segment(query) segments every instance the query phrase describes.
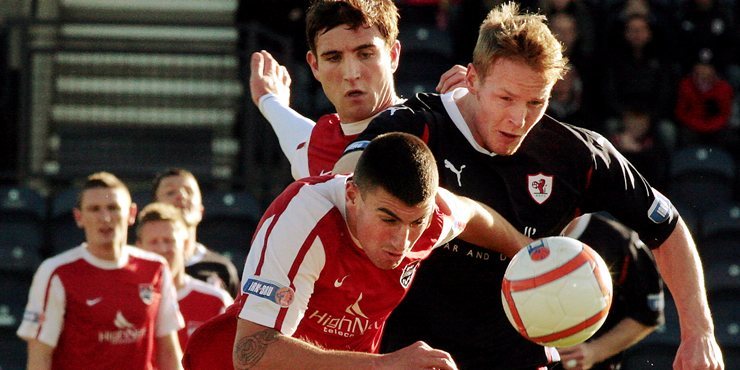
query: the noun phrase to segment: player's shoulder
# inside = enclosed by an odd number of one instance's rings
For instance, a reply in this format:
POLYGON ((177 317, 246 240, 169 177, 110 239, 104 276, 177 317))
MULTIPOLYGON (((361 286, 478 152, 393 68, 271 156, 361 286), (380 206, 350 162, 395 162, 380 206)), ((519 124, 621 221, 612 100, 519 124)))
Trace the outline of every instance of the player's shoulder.
POLYGON ((234 301, 229 294, 224 289, 217 287, 213 285, 197 279, 190 277, 192 278, 188 279, 187 285, 190 290, 198 293, 216 298, 223 302, 226 305, 230 304, 234 301))
POLYGON ((128 253, 131 258, 141 260, 150 263, 156 264, 167 265, 166 261, 161 255, 141 249, 137 247, 129 245, 125 245, 124 248, 125 252, 128 253))
POLYGON ((328 113, 330 114, 325 114, 320 117, 316 122, 314 129, 321 128, 337 126, 337 128, 340 123, 340 119, 337 113, 328 113))
POLYGON ((84 259, 85 253, 84 245, 80 245, 48 258, 43 261, 39 266, 37 270, 37 274, 51 275, 55 271, 64 266, 72 264, 80 260, 84 259))

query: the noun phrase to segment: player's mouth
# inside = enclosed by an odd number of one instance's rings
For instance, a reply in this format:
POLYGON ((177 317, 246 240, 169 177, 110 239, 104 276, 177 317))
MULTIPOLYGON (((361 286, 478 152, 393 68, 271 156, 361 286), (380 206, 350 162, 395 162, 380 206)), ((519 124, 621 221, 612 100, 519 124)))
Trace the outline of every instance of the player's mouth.
POLYGON ((359 90, 350 90, 345 93, 345 97, 352 98, 357 98, 363 96, 365 93, 363 91, 359 90))

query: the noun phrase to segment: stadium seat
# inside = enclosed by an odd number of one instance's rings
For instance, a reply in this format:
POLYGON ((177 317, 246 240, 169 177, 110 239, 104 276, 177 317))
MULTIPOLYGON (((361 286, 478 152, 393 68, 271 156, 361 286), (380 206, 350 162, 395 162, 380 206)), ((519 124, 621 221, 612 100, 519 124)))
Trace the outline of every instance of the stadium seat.
POLYGON ((203 195, 203 202, 205 210, 204 217, 198 228, 198 240, 210 248, 229 257, 238 269, 242 269, 251 242, 252 234, 261 215, 261 211, 256 200, 248 192, 230 192, 210 191, 203 195))
POLYGON ((0 271, 34 271, 40 261, 40 250, 44 247, 45 237, 46 204, 44 196, 32 189, 24 187, 1 187, 0 192, 0 271))
POLYGON ((728 261, 740 264, 740 205, 737 203, 727 202, 719 205, 708 211, 703 215, 701 223, 701 234, 698 240, 698 246, 699 252, 705 262, 705 266, 717 262, 728 261))
POLYGON ((652 345, 641 345, 639 344, 627 350, 624 358, 622 370, 637 370, 656 369, 654 370, 672 369, 672 365, 678 346, 652 345))
POLYGON ((52 253, 55 254, 77 246, 85 240, 84 231, 76 225, 72 211, 76 204, 79 190, 75 188, 67 188, 53 195, 51 199, 51 208, 49 220, 50 238, 52 253))
POLYGON ((11 330, 4 328, 0 330, 0 348, 2 348, 2 356, 0 356, 0 369, 5 370, 26 370, 27 348, 26 343, 16 335, 15 330, 11 330))
POLYGON ((738 306, 740 303, 740 290, 717 292, 709 297, 709 303, 715 326, 715 334, 717 341, 722 348, 731 348, 740 349, 740 315, 738 315, 738 306))
POLYGON ((672 154, 669 175, 671 199, 685 204, 695 210, 701 215, 723 203, 732 199, 734 182, 736 174, 735 165, 731 155, 725 150, 719 147, 703 146, 693 146, 677 150, 672 154))
POLYGON ((707 291, 710 296, 715 293, 719 293, 727 291, 733 291, 740 292, 740 259, 732 260, 728 259, 723 260, 707 261, 703 262, 704 267, 705 283, 707 291))
POLYGON ((20 324, 22 319, 26 304, 31 281, 31 275, 5 274, 0 274, 0 350, 0 369, 25 369, 26 355, 26 344, 16 336, 15 332, 20 324))

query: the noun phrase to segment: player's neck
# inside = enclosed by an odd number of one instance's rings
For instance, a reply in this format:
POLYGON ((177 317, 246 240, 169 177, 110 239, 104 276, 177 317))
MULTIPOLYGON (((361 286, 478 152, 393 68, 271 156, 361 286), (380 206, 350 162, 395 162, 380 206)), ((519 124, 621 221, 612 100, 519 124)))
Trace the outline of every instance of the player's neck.
POLYGON ((87 243, 87 248, 90 254, 99 259, 109 261, 118 261, 123 253, 123 247, 124 243, 98 244, 91 244, 87 243))

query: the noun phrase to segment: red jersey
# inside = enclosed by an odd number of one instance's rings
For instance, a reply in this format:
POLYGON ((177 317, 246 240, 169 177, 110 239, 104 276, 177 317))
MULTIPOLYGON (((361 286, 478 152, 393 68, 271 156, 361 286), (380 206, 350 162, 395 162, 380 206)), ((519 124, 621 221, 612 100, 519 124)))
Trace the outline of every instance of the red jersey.
POLYGON ((186 275, 185 278, 185 285, 177 291, 177 295, 180 311, 185 321, 185 327, 178 331, 179 342, 182 349, 186 348, 186 345, 190 336, 197 328, 210 319, 224 312, 226 308, 234 302, 231 296, 224 290, 186 275))
POLYGON ((328 349, 377 352, 385 320, 405 295, 420 261, 426 258, 434 248, 449 241, 461 232, 461 223, 454 221, 457 210, 454 199, 442 188, 430 225, 396 269, 384 270, 376 267, 355 242, 348 229, 345 219, 346 176, 309 178, 293 183, 269 207, 259 224, 246 262, 242 280, 242 293, 246 296, 239 317, 328 349))
POLYGON ((350 124, 341 124, 338 114, 326 114, 319 119, 313 128, 309 138, 299 146, 291 161, 293 178, 298 179, 310 176, 317 176, 327 174, 331 172, 337 160, 341 157, 346 146, 354 140, 367 126, 370 119, 350 124))
POLYGON ((126 245, 118 261, 107 261, 93 257, 84 244, 47 260, 39 267, 34 277, 22 323, 17 332, 20 337, 27 339, 35 339, 54 348, 52 369, 152 369, 154 338, 167 335, 183 326, 182 319, 179 313, 171 276, 163 257, 126 245))

